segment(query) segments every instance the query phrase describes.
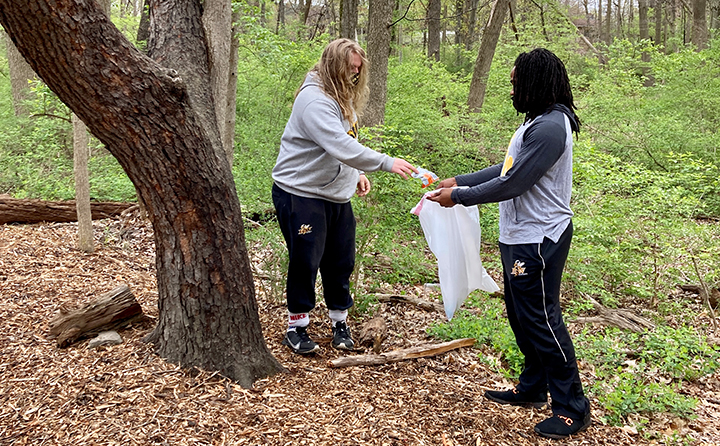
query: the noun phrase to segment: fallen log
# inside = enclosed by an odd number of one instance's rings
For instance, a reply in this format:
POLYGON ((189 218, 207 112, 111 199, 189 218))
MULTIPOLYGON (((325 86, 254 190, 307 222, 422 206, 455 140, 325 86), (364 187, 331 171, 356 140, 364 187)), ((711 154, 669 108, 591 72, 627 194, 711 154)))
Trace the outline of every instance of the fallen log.
POLYGON ((636 332, 642 332, 648 329, 654 328, 655 324, 647 318, 637 315, 630 311, 622 309, 611 309, 604 306, 590 296, 586 296, 591 302, 600 315, 592 317, 577 317, 574 322, 585 323, 597 323, 603 325, 608 325, 636 332))
POLYGON ((123 285, 89 302, 80 308, 72 311, 62 308, 59 312, 49 323, 49 337, 53 339, 57 338, 57 347, 64 348, 82 339, 95 336, 104 331, 114 330, 143 319, 144 315, 141 307, 127 285, 123 285))
POLYGON ((472 338, 465 338, 438 344, 429 344, 378 354, 374 354, 355 356, 348 356, 339 358, 329 361, 329 366, 334 368, 356 366, 375 365, 379 365, 424 357, 436 356, 462 347, 469 347, 475 344, 476 340, 472 338))
MULTIPOLYGON (((20 199, 1 197, 0 202, 0 224, 13 223, 65 222, 77 222, 76 204, 74 200, 60 201, 49 201, 29 199, 20 199)), ((135 203, 119 202, 91 202, 91 213, 93 219, 101 219, 119 215, 128 208, 136 205, 135 203)))

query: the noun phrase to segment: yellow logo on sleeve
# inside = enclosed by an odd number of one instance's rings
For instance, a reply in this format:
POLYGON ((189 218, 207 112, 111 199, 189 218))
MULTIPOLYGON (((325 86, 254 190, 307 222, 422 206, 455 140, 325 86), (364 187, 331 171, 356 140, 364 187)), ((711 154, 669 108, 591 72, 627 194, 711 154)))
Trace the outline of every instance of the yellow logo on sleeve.
POLYGON ((350 129, 347 133, 352 137, 356 139, 357 139, 358 135, 358 123, 356 120, 352 125, 350 129))

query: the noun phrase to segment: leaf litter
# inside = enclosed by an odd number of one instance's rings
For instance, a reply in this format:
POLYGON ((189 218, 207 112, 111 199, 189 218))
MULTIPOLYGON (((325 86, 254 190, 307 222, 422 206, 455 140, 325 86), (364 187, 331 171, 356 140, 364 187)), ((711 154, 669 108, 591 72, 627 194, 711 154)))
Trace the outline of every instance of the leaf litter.
MULTIPOLYGON (((289 372, 257 381, 252 389, 245 389, 212 371, 188 370, 159 358, 142 338, 151 331, 158 312, 152 229, 137 216, 94 221, 96 252, 88 254, 76 250, 77 223, 54 223, 0 226, 0 445, 338 445, 431 445, 454 446, 559 444, 533 434, 533 425, 550 415, 551 411, 501 406, 483 399, 484 390, 513 385, 478 359, 478 350, 466 348, 438 356, 369 367, 330 368, 328 362, 343 355, 329 346, 330 327, 322 303, 313 312, 310 332, 322 340, 320 353, 309 358, 292 354, 280 343, 287 318, 284 303, 266 297, 256 282, 259 313, 268 347, 289 372), (47 323, 63 307, 74 308, 122 284, 128 285, 150 320, 119 331, 124 340, 121 345, 87 349, 87 340, 61 350, 47 335, 47 323)), ((682 388, 699 401, 694 420, 680 420, 667 415, 654 416, 645 430, 658 433, 652 441, 630 426, 616 427, 602 423, 603 410, 594 401, 593 424, 585 433, 561 443, 575 445, 616 444, 666 444, 662 434, 672 437, 675 431, 690 444, 720 444, 720 379, 717 373, 682 388)), ((407 305, 383 303, 380 310, 387 323, 389 335, 381 347, 386 351, 432 342, 425 329, 442 315, 407 305)), ((358 329, 362 321, 351 319, 350 325, 358 329)), ((404 291, 418 294, 417 288, 404 291)))

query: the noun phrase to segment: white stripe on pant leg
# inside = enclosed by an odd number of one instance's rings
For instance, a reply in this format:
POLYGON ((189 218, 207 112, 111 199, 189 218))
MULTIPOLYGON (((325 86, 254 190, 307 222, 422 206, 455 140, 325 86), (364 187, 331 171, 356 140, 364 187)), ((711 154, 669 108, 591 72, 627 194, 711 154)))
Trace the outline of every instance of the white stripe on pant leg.
POLYGON ((538 244, 538 254, 542 262, 541 277, 541 282, 543 298, 543 308, 545 315, 546 319, 546 323, 559 349, 563 356, 565 362, 567 363, 567 358, 553 330, 549 321, 549 317, 547 312, 546 299, 544 276, 545 262, 543 257, 541 253, 541 244, 538 244))

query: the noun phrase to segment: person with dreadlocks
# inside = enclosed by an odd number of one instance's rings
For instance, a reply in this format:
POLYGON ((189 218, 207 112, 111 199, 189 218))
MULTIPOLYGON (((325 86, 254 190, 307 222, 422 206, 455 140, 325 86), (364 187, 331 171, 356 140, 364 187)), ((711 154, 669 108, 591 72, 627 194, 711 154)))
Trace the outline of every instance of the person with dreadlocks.
POLYGON ((536 425, 534 431, 545 438, 561 439, 584 430, 591 424, 590 406, 582 388, 573 344, 562 317, 559 299, 562 272, 568 255, 573 229, 570 202, 572 179, 572 162, 573 132, 579 133, 580 126, 566 69, 561 60, 549 50, 540 48, 518 55, 510 74, 512 87, 511 96, 516 111, 525 115, 525 120, 513 135, 503 162, 476 172, 442 180, 431 199, 446 207, 499 202, 499 242, 504 278, 504 293, 507 315, 518 346, 526 360, 516 388, 505 391, 487 391, 484 396, 497 403, 541 408, 547 404, 548 390, 551 396, 553 416, 536 425))
POLYGON ((398 174, 404 178, 418 170, 405 160, 377 152, 358 143, 357 118, 366 103, 369 90, 367 86, 368 64, 364 50, 351 39, 337 39, 326 46, 320 60, 306 76, 296 93, 290 117, 282 134, 278 158, 272 173, 273 180, 272 195, 278 221, 289 251, 286 291, 288 314, 288 327, 282 343, 298 354, 314 354, 320 347, 308 336, 309 313, 315 306, 315 285, 319 270, 322 279, 324 298, 332 325, 332 347, 339 349, 351 349, 355 346, 346 322, 348 310, 354 304, 350 292, 349 280, 355 264, 355 234, 356 224, 350 201, 354 192, 363 197, 370 191, 370 183, 364 173, 382 170, 398 174))

